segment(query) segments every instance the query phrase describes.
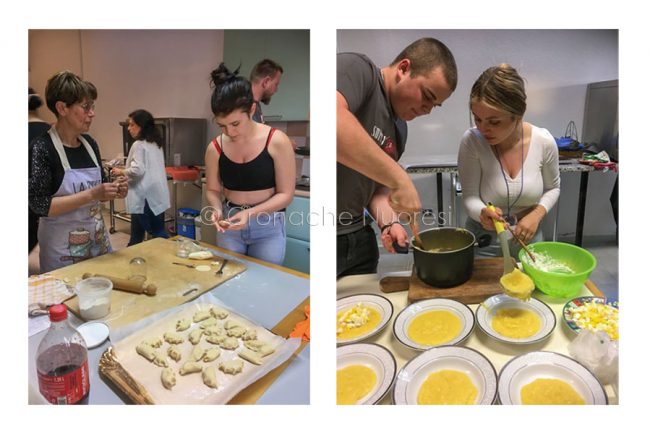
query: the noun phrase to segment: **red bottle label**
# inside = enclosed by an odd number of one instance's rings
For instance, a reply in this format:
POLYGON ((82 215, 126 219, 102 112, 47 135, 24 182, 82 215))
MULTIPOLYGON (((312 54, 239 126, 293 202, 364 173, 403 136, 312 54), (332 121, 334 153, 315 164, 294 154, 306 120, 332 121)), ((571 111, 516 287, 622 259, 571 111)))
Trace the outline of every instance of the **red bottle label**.
POLYGON ((89 392, 89 378, 88 363, 86 359, 83 364, 72 371, 59 375, 47 375, 47 373, 38 372, 39 388, 41 393, 50 403, 59 405, 74 404, 83 398, 89 392))

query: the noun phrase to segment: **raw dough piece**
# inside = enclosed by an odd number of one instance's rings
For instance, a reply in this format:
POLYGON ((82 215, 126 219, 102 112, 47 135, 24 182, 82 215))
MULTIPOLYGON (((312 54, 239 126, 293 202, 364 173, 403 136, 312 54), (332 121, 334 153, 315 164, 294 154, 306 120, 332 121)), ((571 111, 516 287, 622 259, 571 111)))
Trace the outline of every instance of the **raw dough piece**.
POLYGON ((142 356, 149 361, 153 361, 155 357, 156 353, 153 347, 149 345, 145 342, 140 343, 136 348, 136 352, 140 355, 142 356))
POLYGON ((176 383, 176 378, 174 372, 171 368, 165 368, 164 370, 163 368, 161 375, 161 379, 163 386, 167 389, 171 390, 172 388, 176 383))
POLYGON ((212 268, 208 265, 199 265, 194 268, 198 271, 205 272, 212 270, 210 269, 212 268))
POLYGON ((180 361, 180 360, 182 356, 180 352, 177 348, 177 347, 172 345, 168 347, 167 352, 167 353, 169 357, 177 362, 180 361))
POLYGON ((227 335, 231 337, 235 337, 237 338, 242 337, 245 333, 247 329, 243 327, 239 326, 238 326, 231 328, 226 331, 227 335))
POLYGON ((213 317, 210 318, 200 323, 200 327, 203 329, 205 329, 209 327, 217 325, 217 319, 213 317))
POLYGON ((217 359, 220 355, 221 351, 219 347, 212 347, 206 351, 202 359, 203 362, 211 362, 217 359))
POLYGON ((178 320, 176 324, 176 331, 179 332, 187 330, 191 326, 191 322, 187 319, 183 318, 185 319, 178 320))
POLYGON ((193 345, 197 345, 199 342, 204 332, 202 329, 198 328, 194 329, 189 335, 189 340, 193 345))
POLYGON ((220 336, 224 334, 224 329, 221 327, 217 325, 213 325, 204 329, 204 334, 207 336, 213 335, 216 336, 220 336))
POLYGON ((219 368, 222 371, 226 374, 234 375, 240 373, 243 368, 243 361, 240 359, 236 359, 225 362, 220 363, 219 368))
POLYGON ((168 367, 167 359, 166 358, 164 354, 163 354, 159 351, 155 351, 154 355, 154 359, 151 361, 156 365, 162 367, 168 367))
POLYGON ((199 362, 203 357, 205 353, 205 349, 200 347, 201 346, 195 346, 192 350, 191 354, 190 355, 190 360, 199 362))
POLYGON ((211 317, 210 311, 198 311, 200 312, 196 312, 193 316, 193 320, 195 323, 203 321, 211 317))
POLYGON ((248 328, 242 337, 241 335, 242 340, 245 341, 253 340, 257 339, 257 333, 255 329, 251 328, 249 330, 248 328))
POLYGON ((252 363, 257 365, 261 365, 262 363, 262 358, 260 354, 260 353, 251 350, 246 348, 244 348, 238 353, 239 357, 240 357, 252 363))
POLYGON ((210 335, 206 335, 206 341, 212 344, 219 345, 224 341, 227 337, 223 335, 212 334, 210 335))
POLYGON ((185 341, 184 337, 180 334, 175 332, 168 332, 163 335, 165 341, 171 344, 179 344, 184 342, 185 341))
POLYGON ((202 378, 205 385, 212 388, 216 388, 218 387, 216 375, 216 370, 214 366, 209 366, 205 368, 204 368, 202 372, 202 378))
POLYGON ((236 349, 239 345, 239 343, 238 339, 231 337, 225 337, 219 345, 222 349, 232 350, 236 349))
POLYGON ((234 320, 230 319, 225 322, 224 327, 227 330, 229 330, 236 327, 243 327, 240 323, 234 320))
POLYGON ((179 371, 180 375, 185 375, 202 371, 202 367, 200 363, 196 362, 186 362, 180 369, 179 371))
POLYGON ((143 341, 143 343, 144 343, 154 348, 159 348, 161 347, 163 343, 162 339, 158 338, 151 338, 143 341))
POLYGON ((203 260, 210 259, 214 257, 214 255, 209 251, 196 251, 198 252, 193 252, 188 255, 188 258, 192 259, 203 260))
POLYGON ((259 340, 251 340, 246 342, 245 340, 244 345, 248 348, 259 353, 263 357, 273 353, 275 350, 271 345, 266 342, 259 340))
POLYGON ((211 307, 210 312, 212 316, 218 319, 225 319, 229 314, 229 312, 219 307, 215 306, 211 307))

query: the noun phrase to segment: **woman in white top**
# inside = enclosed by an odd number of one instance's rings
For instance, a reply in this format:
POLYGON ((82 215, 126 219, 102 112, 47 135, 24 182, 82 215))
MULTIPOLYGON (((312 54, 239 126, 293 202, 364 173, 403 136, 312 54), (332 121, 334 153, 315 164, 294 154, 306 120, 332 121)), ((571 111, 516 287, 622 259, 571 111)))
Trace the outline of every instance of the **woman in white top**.
POLYGON ((155 127, 153 117, 149 112, 140 109, 130 113, 127 120, 129 133, 136 141, 132 144, 124 169, 114 168, 112 171, 113 175, 124 175, 128 177, 129 191, 126 201, 126 211, 131 214, 131 233, 129 246, 142 242, 146 231, 154 237, 169 238, 164 226, 164 211, 170 208, 170 201, 162 147, 163 141, 155 127))
MULTIPOLYGON (((504 221, 510 225, 518 237, 528 243, 542 240, 540 222, 557 201, 560 193, 560 184, 558 152, 554 138, 547 130, 523 121, 526 105, 526 97, 523 80, 514 68, 506 63, 486 69, 473 85, 470 97, 470 106, 476 127, 466 131, 461 140, 458 158, 459 171, 463 194, 463 204, 468 216, 466 227, 478 236, 489 233, 493 236, 493 247, 497 245, 493 218, 504 221), (495 205, 496 211, 492 211, 487 208, 488 201, 495 205)), ((501 250, 492 248, 496 253, 501 250)))

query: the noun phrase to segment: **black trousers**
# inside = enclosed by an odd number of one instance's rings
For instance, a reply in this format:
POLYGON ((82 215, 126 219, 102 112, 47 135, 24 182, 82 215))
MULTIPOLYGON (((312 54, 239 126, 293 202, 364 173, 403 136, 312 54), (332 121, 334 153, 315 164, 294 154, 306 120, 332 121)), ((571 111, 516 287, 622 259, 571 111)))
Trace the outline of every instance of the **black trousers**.
POLYGON ((375 232, 369 224, 357 231, 347 234, 337 236, 337 278, 349 275, 369 274, 376 273, 379 257, 379 251, 375 232))

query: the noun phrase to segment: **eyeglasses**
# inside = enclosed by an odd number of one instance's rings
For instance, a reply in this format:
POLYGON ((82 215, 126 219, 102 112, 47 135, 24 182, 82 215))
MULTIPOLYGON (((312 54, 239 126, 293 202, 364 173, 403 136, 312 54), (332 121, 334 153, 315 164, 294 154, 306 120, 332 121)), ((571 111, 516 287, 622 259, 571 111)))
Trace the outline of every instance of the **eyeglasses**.
POLYGON ((91 111, 95 112, 95 105, 93 102, 89 102, 84 104, 79 104, 82 109, 83 109, 85 113, 89 113, 91 111))

